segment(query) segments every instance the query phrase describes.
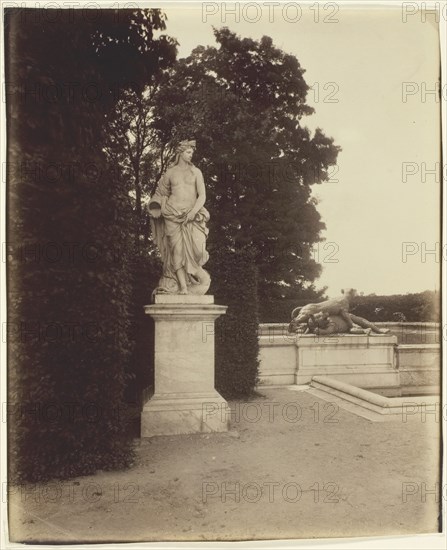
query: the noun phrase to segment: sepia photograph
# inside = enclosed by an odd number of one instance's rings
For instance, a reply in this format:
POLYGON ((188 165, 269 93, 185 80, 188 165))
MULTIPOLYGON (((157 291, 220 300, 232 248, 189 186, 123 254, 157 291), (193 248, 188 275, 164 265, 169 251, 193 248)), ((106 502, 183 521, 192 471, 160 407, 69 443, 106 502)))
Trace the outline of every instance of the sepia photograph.
POLYGON ((447 489, 445 470, 445 276, 447 252, 443 206, 446 175, 446 2, 266 1, 184 2, 39 2, 28 0, 2 3, 2 105, 1 420, 2 548, 133 544, 131 548, 226 543, 231 546, 325 548, 445 548, 447 489))

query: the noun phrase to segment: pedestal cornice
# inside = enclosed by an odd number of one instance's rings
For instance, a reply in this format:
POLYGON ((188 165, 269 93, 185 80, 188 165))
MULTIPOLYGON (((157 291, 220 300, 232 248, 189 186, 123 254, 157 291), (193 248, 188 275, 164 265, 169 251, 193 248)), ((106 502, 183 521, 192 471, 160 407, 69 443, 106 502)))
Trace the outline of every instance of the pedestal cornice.
POLYGON ((226 313, 227 306, 212 304, 199 304, 195 303, 183 304, 177 303, 179 304, 156 304, 144 306, 145 312, 156 320, 186 320, 191 321, 195 320, 210 321, 214 320, 218 317, 226 313))

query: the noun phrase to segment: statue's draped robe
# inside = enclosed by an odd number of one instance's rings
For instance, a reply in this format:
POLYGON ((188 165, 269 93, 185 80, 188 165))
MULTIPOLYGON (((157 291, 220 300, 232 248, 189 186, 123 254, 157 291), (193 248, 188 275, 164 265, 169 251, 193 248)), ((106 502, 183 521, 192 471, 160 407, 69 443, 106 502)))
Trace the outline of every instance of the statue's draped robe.
POLYGON ((157 203, 161 206, 161 218, 151 218, 152 233, 156 244, 160 252, 163 264, 163 275, 159 283, 157 291, 178 292, 178 282, 175 272, 183 267, 187 275, 187 282, 191 285, 191 276, 198 280, 198 268, 203 266, 208 261, 209 255, 206 249, 206 239, 208 235, 208 229, 206 225, 210 218, 209 213, 203 206, 192 221, 183 224, 188 209, 176 209, 170 204, 168 199, 171 194, 171 185, 166 177, 162 176, 155 193, 151 199, 149 205, 157 203), (172 252, 174 246, 180 242, 181 258, 175 262, 172 252))

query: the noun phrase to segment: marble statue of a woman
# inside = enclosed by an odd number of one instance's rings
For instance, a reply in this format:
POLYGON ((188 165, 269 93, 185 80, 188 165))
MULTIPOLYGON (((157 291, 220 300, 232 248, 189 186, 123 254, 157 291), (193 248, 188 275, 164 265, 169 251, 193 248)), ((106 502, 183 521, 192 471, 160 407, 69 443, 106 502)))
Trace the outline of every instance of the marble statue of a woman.
POLYGON ((153 237, 160 252, 163 264, 163 274, 154 293, 187 294, 204 295, 210 286, 210 276, 203 268, 209 257, 206 247, 208 229, 206 225, 209 220, 209 213, 204 207, 206 193, 202 172, 191 161, 195 146, 195 141, 181 141, 177 147, 175 160, 161 177, 155 192, 148 204, 153 237))

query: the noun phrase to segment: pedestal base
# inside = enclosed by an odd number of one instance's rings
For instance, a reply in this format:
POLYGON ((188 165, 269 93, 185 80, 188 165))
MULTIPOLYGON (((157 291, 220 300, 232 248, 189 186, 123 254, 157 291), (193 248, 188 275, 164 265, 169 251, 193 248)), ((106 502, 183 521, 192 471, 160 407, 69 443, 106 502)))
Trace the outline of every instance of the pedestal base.
POLYGON ((145 311, 155 319, 155 394, 145 405, 141 415, 141 437, 197 433, 224 432, 229 429, 228 404, 214 388, 214 320, 226 312, 226 306, 214 305, 213 296, 171 295, 156 295, 155 304, 145 307, 145 311))
POLYGON ((141 421, 141 437, 149 437, 159 435, 172 435, 198 433, 227 432, 229 428, 229 423, 227 411, 229 407, 226 401, 216 392, 208 395, 180 394, 156 395, 147 403, 142 412, 141 421))
POLYGON ((395 362, 395 349, 397 342, 397 337, 390 335, 376 335, 372 336, 343 334, 320 337, 304 335, 298 336, 296 340, 297 354, 297 368, 295 376, 295 384, 309 384, 314 376, 328 376, 335 379, 361 388, 388 387, 394 388, 399 386, 399 375, 395 362))

